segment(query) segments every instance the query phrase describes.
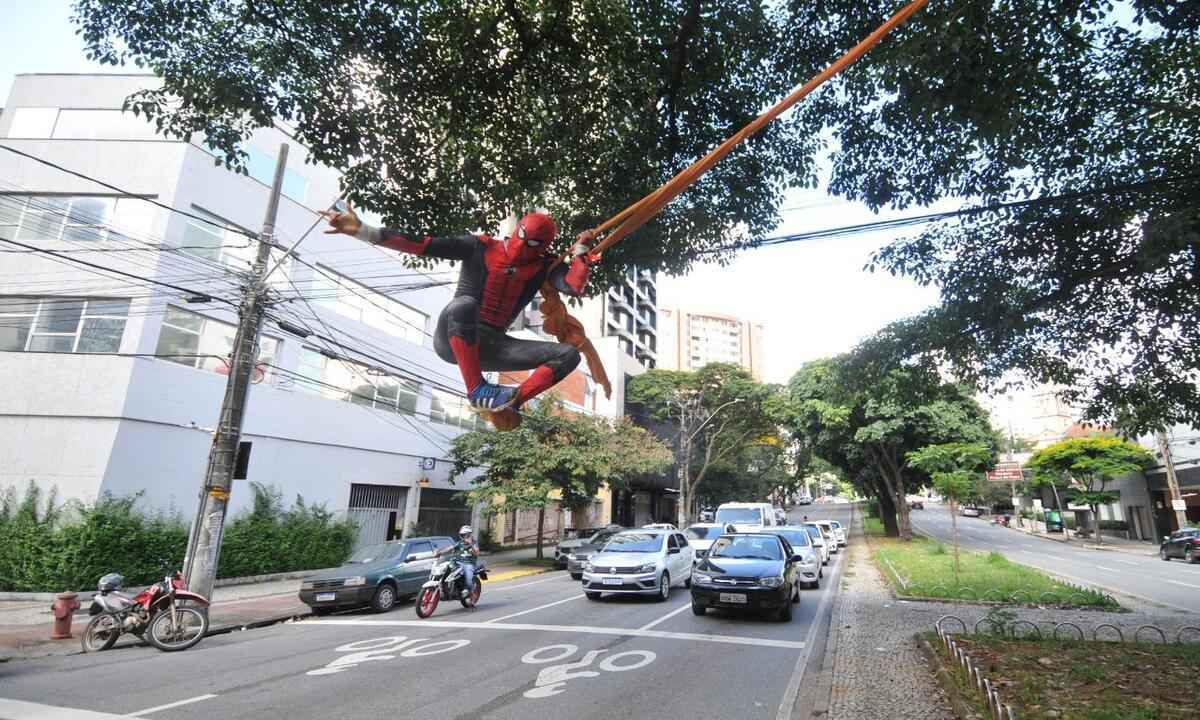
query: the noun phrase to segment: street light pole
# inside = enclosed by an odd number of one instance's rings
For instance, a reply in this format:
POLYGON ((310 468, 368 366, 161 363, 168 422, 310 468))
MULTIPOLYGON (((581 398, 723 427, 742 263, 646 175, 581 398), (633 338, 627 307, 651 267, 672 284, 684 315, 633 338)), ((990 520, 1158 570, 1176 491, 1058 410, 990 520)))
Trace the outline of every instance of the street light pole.
POLYGON ((1157 433, 1157 440, 1163 457, 1171 505, 1172 509, 1177 521, 1177 529, 1184 529, 1188 524, 1186 513, 1186 504, 1181 495, 1179 488, 1174 463, 1167 434, 1165 430, 1157 433))
POLYGON ((239 321, 234 339, 227 382, 200 495, 196 518, 192 525, 183 570, 189 590, 205 597, 211 597, 217 568, 221 541, 248 394, 252 379, 261 327, 265 313, 267 297, 265 280, 288 154, 288 145, 282 143, 280 150, 255 262, 239 308, 239 321))

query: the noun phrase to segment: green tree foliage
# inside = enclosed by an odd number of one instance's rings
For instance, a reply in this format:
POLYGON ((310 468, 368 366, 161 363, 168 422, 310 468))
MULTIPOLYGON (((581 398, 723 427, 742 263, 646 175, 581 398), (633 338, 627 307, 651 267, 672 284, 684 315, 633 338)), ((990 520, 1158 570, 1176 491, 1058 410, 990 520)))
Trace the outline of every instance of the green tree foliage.
MULTIPOLYGON (((694 372, 653 370, 631 379, 627 387, 627 401, 656 421, 669 424, 677 439, 674 456, 680 494, 678 525, 684 525, 692 521, 697 515, 710 473, 720 466, 734 476, 757 473, 750 469, 752 448, 779 443, 777 424, 774 415, 777 391, 770 386, 755 381, 745 369, 732 364, 712 363, 694 372)), ((762 463, 763 471, 774 464, 762 463)), ((770 453, 760 453, 760 461, 770 453)))
MULTIPOLYGON (((668 0, 564 2, 560 0, 380 1, 279 0, 271 3, 215 3, 208 0, 75 0, 75 18, 90 58, 109 64, 135 63, 162 76, 162 87, 131 96, 128 107, 154 120, 162 133, 187 139, 197 133, 234 166, 244 161, 238 143, 277 118, 289 122, 312 160, 343 168, 358 203, 403 227, 438 233, 493 227, 511 211, 545 205, 567 229, 590 226, 637 200, 753 119, 764 105, 784 95, 809 69, 805 64, 772 62, 789 25, 753 0, 668 0)), ((777 205, 786 187, 811 183, 815 140, 795 124, 775 123, 732 154, 629 243, 612 250, 602 271, 617 279, 629 255, 661 257, 662 266, 679 272, 689 264, 688 251, 726 244, 739 227, 758 235, 778 225, 777 205)))
POLYGON ((1116 437, 1092 436, 1065 440, 1035 452, 1027 465, 1034 470, 1035 479, 1059 487, 1069 487, 1074 502, 1088 505, 1092 513, 1093 530, 1097 543, 1101 542, 1099 522, 1099 506, 1117 501, 1120 496, 1106 489, 1108 482, 1122 475, 1141 470, 1154 464, 1152 456, 1138 444, 1116 437))
MULTIPOLYGON (((1200 66, 1200 16, 1192 3, 1158 0, 1113 3, 1106 0, 967 0, 930 4, 856 67, 798 108, 798 122, 836 135, 830 191, 877 208, 928 204, 945 198, 973 198, 984 204, 1033 197, 1066 196, 1066 200, 978 214, 945 223, 883 249, 869 265, 939 287, 942 305, 921 318, 895 326, 896 356, 925 352, 952 364, 959 379, 1003 383, 1010 368, 1023 369, 1033 380, 1067 386, 1068 400, 1084 409, 1085 417, 1142 431, 1180 423, 1200 424, 1200 282, 1200 66), (1121 191, 1089 194, 1098 189, 1116 187, 1121 191)), ((786 35, 783 58, 809 64, 829 55, 880 22, 893 7, 853 0, 788 3, 785 9, 797 31, 786 35)))
POLYGON ((879 374, 870 373, 854 354, 805 364, 789 381, 783 415, 787 429, 793 437, 852 481, 864 494, 880 499, 880 514, 889 535, 910 539, 907 493, 929 482, 927 473, 909 463, 907 454, 930 445, 959 442, 976 443, 993 449, 997 441, 984 412, 964 387, 942 381, 937 372, 920 367, 896 367, 879 374))
POLYGON ((953 528, 955 584, 959 583, 959 539, 957 521, 959 503, 974 496, 980 480, 986 481, 984 471, 995 462, 995 448, 979 443, 947 443, 928 446, 908 453, 906 457, 910 466, 927 474, 937 492, 947 500, 953 528))
POLYGON ((551 397, 526 410, 522 425, 508 432, 471 432, 459 436, 451 443, 450 456, 454 462, 451 480, 477 469, 481 470, 465 494, 470 503, 484 503, 489 514, 525 509, 539 509, 538 554, 540 558, 545 508, 555 501, 572 510, 583 508, 592 502, 603 485, 619 489, 635 478, 663 471, 670 463, 670 451, 648 432, 624 420, 613 426, 603 419, 573 414, 566 411, 551 397))

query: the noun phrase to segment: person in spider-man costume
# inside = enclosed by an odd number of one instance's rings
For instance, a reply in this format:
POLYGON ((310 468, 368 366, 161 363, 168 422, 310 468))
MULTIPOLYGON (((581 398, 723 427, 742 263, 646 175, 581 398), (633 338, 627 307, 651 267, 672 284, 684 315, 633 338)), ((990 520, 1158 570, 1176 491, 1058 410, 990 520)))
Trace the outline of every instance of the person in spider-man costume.
POLYGON ((458 365, 466 386, 468 401, 475 410, 490 412, 516 409, 562 380, 580 363, 580 352, 567 343, 521 339, 508 336, 506 330, 548 279, 554 289, 571 296, 581 296, 596 257, 587 252, 595 233, 588 231, 577 235, 570 263, 554 264, 555 257, 548 251, 558 232, 554 221, 545 213, 531 212, 519 220, 511 236, 498 240, 485 234, 438 237, 410 235, 393 229, 376 228, 361 222, 348 204, 344 211, 323 213, 332 228, 325 232, 347 234, 376 245, 415 255, 461 261, 460 277, 454 297, 439 316, 433 346, 441 359, 458 365), (517 387, 488 383, 481 372, 531 370, 530 376, 517 387))

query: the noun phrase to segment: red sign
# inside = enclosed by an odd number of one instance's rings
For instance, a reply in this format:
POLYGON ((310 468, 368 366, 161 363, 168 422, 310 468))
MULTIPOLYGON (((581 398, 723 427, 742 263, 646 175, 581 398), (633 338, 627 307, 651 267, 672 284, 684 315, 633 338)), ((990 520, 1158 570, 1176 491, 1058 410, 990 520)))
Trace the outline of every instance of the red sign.
POLYGON ((1023 474, 1020 463, 1014 462, 1001 462, 996 465, 994 470, 987 473, 987 480, 995 482, 1013 482, 1023 480, 1023 474))

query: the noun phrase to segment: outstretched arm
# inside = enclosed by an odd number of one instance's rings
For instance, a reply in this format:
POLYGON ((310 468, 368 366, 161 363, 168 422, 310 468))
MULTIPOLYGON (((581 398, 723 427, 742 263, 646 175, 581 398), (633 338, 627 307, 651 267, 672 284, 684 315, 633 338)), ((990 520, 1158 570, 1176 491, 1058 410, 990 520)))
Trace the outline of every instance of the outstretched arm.
POLYGON ((570 262, 557 265, 550 273, 549 280, 552 286, 560 292, 568 295, 577 297, 583 294, 590 271, 590 266, 599 259, 588 253, 590 242, 595 238, 595 232, 588 230, 577 235, 575 244, 572 248, 572 258, 570 262))
POLYGON ((347 203, 347 210, 340 212, 322 212, 332 229, 326 230, 326 234, 343 234, 350 235, 369 243, 406 253, 443 259, 464 260, 471 256, 480 241, 477 236, 466 234, 458 236, 432 237, 427 235, 419 238, 389 228, 377 228, 362 222, 347 203))

